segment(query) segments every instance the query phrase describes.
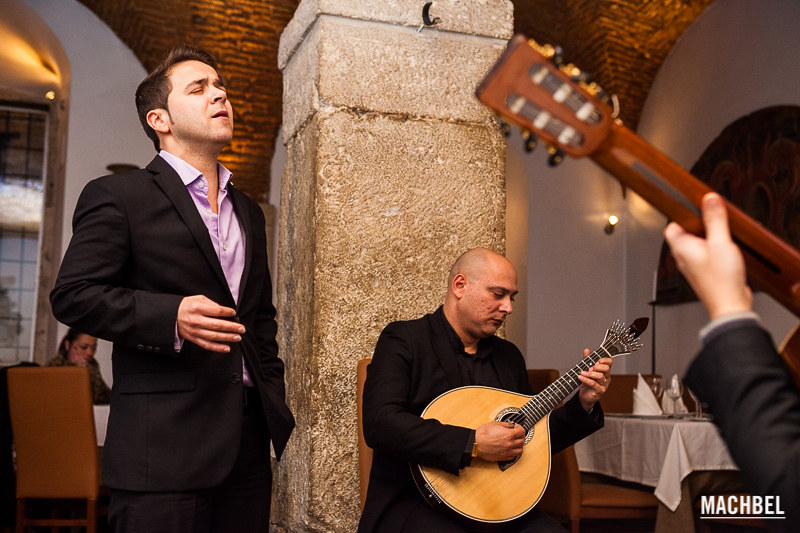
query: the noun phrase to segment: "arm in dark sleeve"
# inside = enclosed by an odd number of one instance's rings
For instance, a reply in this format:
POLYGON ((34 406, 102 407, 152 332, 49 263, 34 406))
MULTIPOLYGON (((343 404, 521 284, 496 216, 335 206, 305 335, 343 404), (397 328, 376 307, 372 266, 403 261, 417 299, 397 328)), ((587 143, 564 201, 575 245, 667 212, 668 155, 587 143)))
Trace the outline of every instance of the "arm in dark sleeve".
POLYGON ((66 252, 50 299, 54 315, 61 322, 97 337, 132 346, 143 344, 160 347, 162 352, 173 353, 175 324, 181 296, 137 290, 126 286, 129 274, 131 249, 129 219, 124 201, 114 192, 106 181, 94 180, 87 185, 80 196, 73 219, 73 236, 66 252))
POLYGON ((430 401, 419 389, 423 385, 419 380, 424 379, 415 366, 409 332, 403 330, 402 325, 396 323, 388 325, 378 340, 372 361, 368 367, 363 396, 363 426, 366 443, 378 453, 383 453, 405 461, 437 467, 456 475, 462 465, 469 438, 475 432, 468 428, 443 424, 433 419, 425 420, 419 416, 430 401))
POLYGON ((600 402, 595 403, 591 413, 587 413, 581 405, 578 393, 575 393, 563 406, 556 409, 552 412, 549 418, 551 446, 551 453, 555 454, 579 441, 604 426, 604 414, 600 402))
POLYGON ((739 467, 752 492, 764 495, 779 495, 796 530, 800 525, 800 516, 795 509, 800 501, 800 395, 774 345, 768 333, 754 321, 741 321, 736 324, 727 324, 724 331, 708 336, 708 342, 690 366, 684 381, 697 396, 708 404, 732 457, 739 467))

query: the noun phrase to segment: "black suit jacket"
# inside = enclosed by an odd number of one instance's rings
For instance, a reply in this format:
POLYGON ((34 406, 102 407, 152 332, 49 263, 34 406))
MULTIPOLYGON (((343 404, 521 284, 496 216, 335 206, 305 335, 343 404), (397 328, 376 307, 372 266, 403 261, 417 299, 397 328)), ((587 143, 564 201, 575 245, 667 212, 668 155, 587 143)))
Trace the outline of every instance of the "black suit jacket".
POLYGON ((769 334, 754 321, 738 322, 713 335, 690 366, 684 381, 699 398, 708 404, 732 457, 740 468, 749 489, 755 494, 781 496, 781 509, 787 513, 787 520, 768 520, 769 525, 778 530, 800 531, 800 395, 785 366, 776 351, 769 334))
POLYGON ((192 490, 216 485, 230 472, 239 448, 242 411, 242 356, 259 391, 275 452, 280 457, 295 423, 285 401, 284 366, 279 358, 266 250, 265 220, 259 206, 229 184, 229 194, 246 238, 246 257, 239 298, 235 304, 206 228, 190 196, 176 172, 158 155, 145 169, 100 178, 88 183, 80 196, 73 219, 73 235, 51 295, 52 311, 60 321, 87 333, 113 342, 113 389, 103 464, 103 482, 110 487, 129 490, 158 491, 192 490), (174 350, 177 309, 184 296, 202 294, 221 305, 237 308, 237 318, 247 328, 241 342, 232 345, 230 354, 208 352, 187 341, 178 354, 174 350))
MULTIPOLYGON (((469 428, 444 425, 435 420, 423 420, 420 415, 430 402, 442 393, 469 384, 461 382, 457 361, 443 325, 443 311, 441 307, 435 312, 416 320, 390 323, 380 335, 371 363, 368 367, 363 396, 363 425, 365 440, 374 452, 366 500, 358 532, 383 532, 401 530, 404 508, 411 509, 422 498, 413 481, 408 462, 435 466, 454 474, 458 473, 471 433, 469 428)), ((564 406, 554 411, 550 418, 551 442, 553 454, 602 427, 602 411, 598 405, 592 417, 581 408, 577 395, 564 406)), ((525 358, 512 343, 497 337, 482 340, 492 344, 490 357, 504 389, 530 395, 525 358)))

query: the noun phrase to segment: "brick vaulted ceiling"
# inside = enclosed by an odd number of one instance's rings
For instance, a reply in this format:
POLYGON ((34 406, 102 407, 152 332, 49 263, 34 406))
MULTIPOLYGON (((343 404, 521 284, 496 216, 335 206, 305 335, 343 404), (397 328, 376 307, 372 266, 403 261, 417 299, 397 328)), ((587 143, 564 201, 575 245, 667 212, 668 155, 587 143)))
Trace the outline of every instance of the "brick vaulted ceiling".
MULTIPOLYGON (((276 203, 278 199, 268 199, 270 163, 281 120, 282 78, 277 66, 277 51, 280 34, 294 13, 299 0, 89 0, 79 0, 113 30, 139 59, 147 70, 152 69, 176 43, 186 42, 208 50, 217 58, 230 83, 231 98, 235 104, 237 133, 231 146, 222 156, 222 161, 234 171, 236 184, 255 200, 276 203)), ((565 58, 589 72, 609 92, 619 95, 621 103, 621 119, 634 130, 652 82, 662 62, 677 39, 691 23, 713 0, 513 0, 515 8, 515 30, 544 43, 558 44, 565 50, 565 58)))

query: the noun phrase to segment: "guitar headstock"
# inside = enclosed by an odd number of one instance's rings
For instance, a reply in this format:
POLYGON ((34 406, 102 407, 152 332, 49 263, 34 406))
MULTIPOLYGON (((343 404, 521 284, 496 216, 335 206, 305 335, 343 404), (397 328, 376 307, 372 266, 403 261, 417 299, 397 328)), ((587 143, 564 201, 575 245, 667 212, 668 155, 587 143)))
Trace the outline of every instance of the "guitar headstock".
POLYGON ((601 100, 606 96, 597 85, 589 82, 577 68, 571 65, 555 64, 551 59, 558 56, 554 47, 542 46, 518 34, 509 43, 505 51, 476 89, 477 98, 507 121, 521 128, 527 141, 531 134, 541 138, 550 146, 552 155, 557 149, 575 157, 582 157, 590 154, 599 147, 608 135, 614 119, 611 107, 601 100))
POLYGON ((607 331, 603 342, 597 353, 602 349, 606 353, 600 354, 612 357, 628 354, 639 349, 642 345, 639 339, 640 335, 645 331, 649 322, 648 317, 640 317, 628 326, 616 320, 607 331))

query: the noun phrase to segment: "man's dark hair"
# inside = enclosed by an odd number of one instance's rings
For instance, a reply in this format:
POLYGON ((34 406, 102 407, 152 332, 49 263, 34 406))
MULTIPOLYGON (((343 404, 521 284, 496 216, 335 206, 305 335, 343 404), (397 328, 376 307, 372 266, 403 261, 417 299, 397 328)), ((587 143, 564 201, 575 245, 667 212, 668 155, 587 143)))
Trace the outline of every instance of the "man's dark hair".
POLYGON ((207 64, 215 70, 221 78, 216 62, 212 56, 203 50, 183 44, 174 47, 165 60, 152 71, 147 76, 138 86, 135 96, 135 101, 140 122, 146 134, 153 142, 156 151, 160 151, 160 144, 157 133, 147 124, 147 113, 154 109, 164 109, 168 111, 168 97, 172 88, 168 76, 173 66, 181 62, 194 60, 207 64))

